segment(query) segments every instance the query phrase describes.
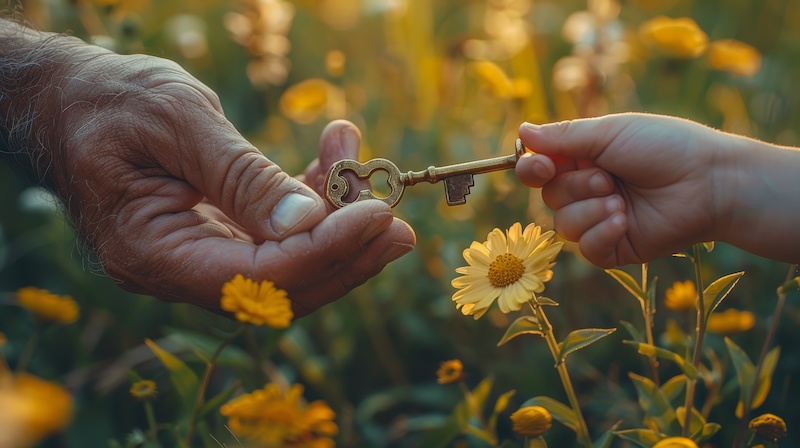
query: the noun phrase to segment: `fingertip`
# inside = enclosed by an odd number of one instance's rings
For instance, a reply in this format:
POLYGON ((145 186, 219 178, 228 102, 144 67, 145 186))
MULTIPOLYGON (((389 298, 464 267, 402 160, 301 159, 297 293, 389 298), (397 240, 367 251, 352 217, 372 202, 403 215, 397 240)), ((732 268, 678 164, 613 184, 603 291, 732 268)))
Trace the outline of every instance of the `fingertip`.
POLYGON ((617 254, 617 249, 621 240, 627 232, 627 217, 623 212, 619 211, 613 213, 606 219, 600 222, 591 228, 582 235, 579 240, 579 248, 585 257, 591 262, 599 267, 606 269, 615 267, 621 264, 617 254))
POLYGON ((553 160, 546 156, 537 154, 525 153, 519 160, 516 165, 515 172, 519 180, 524 184, 530 187, 541 187, 555 176, 556 170, 553 160))

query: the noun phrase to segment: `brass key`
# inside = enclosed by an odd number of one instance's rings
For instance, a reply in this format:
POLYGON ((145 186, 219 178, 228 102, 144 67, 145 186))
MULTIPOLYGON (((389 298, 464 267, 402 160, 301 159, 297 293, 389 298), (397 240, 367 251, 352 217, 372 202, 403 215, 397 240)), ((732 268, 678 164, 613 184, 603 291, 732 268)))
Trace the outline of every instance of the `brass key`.
POLYGON ((381 200, 393 208, 400 200, 406 186, 411 186, 423 181, 435 183, 443 180, 447 204, 451 206, 464 204, 474 182, 473 175, 513 168, 526 149, 518 138, 515 143, 515 154, 439 167, 430 166, 427 170, 402 173, 394 163, 386 159, 372 159, 365 163, 347 159, 335 163, 330 169, 326 182, 326 197, 335 206, 340 208, 353 202, 371 199, 381 200), (368 180, 374 172, 381 170, 388 174, 387 182, 391 190, 386 197, 378 197, 369 189, 360 190, 356 198, 351 202, 345 202, 344 198, 350 190, 349 181, 343 176, 343 172, 352 171, 359 179, 368 180))

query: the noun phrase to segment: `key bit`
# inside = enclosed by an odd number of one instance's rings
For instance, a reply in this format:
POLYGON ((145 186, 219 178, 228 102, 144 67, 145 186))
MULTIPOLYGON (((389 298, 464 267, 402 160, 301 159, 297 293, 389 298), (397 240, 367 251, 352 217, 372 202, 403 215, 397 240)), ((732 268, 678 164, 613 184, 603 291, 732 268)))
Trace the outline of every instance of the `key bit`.
POLYGON ((463 174, 444 179, 444 185, 447 205, 451 206, 458 205, 462 205, 466 203, 466 196, 470 193, 470 189, 474 184, 474 176, 471 174, 463 174))

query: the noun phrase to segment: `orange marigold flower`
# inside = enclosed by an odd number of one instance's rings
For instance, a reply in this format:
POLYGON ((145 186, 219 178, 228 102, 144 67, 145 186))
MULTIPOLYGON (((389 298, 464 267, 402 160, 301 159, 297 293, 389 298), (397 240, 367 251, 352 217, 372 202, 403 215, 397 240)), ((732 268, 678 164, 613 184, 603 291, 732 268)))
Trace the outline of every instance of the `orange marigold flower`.
POLYGON ((274 383, 269 383, 262 389, 234 398, 220 408, 221 415, 228 417, 228 425, 234 433, 256 443, 271 447, 334 447, 334 442, 331 437, 338 433, 338 427, 334 421, 335 413, 324 401, 315 401, 307 405, 303 399, 303 385, 294 384, 289 390, 284 390, 274 383))
POLYGON ((762 61, 762 57, 759 51, 753 47, 740 41, 732 39, 722 39, 711 43, 708 49, 706 60, 709 67, 716 70, 726 71, 737 75, 749 77, 754 75, 759 71, 762 61))
POLYGON ((683 437, 668 437, 670 438, 663 439, 655 444, 652 448, 698 448, 698 445, 691 439, 683 437))
POLYGON ((699 27, 693 19, 686 17, 674 19, 663 16, 658 16, 642 24, 640 28, 640 36, 645 44, 658 49, 668 55, 680 58, 696 58, 704 53, 708 45, 708 36, 699 27))
POLYGON ((223 310, 233 313, 237 320, 255 325, 267 325, 274 328, 285 328, 289 326, 293 318, 293 313, 291 309, 291 303, 287 296, 286 291, 275 288, 274 283, 269 281, 262 281, 260 284, 250 279, 246 279, 241 275, 237 275, 230 281, 225 283, 222 288, 222 296, 220 305, 223 310))
POLYGON ((0 374, 0 447, 26 447, 34 445, 45 437, 50 435, 66 427, 72 416, 72 399, 70 394, 58 384, 46 381, 26 373, 21 373, 16 375, 0 374))
POLYGON ((459 382, 463 379, 463 363, 458 359, 452 359, 441 363, 437 373, 437 380, 439 384, 451 384, 459 382))
POLYGON ((334 87, 328 82, 322 79, 315 78, 302 81, 288 88, 283 94, 280 99, 280 108, 282 113, 289 118, 294 121, 301 124, 310 124, 319 118, 328 108, 330 99, 334 94, 334 87))
POLYGON ((33 287, 23 287, 16 291, 17 304, 27 309, 40 319, 65 324, 70 324, 76 322, 79 316, 79 307, 76 301, 69 296, 61 296, 53 294, 46 290, 33 287))

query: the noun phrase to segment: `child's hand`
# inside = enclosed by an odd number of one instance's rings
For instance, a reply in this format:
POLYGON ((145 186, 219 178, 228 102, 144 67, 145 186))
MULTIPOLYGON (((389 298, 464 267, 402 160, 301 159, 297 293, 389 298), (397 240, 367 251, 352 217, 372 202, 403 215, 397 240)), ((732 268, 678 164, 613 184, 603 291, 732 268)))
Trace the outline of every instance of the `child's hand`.
POLYGON ((603 268, 647 261, 686 249, 693 243, 711 240, 719 236, 718 219, 724 216, 725 196, 733 185, 720 184, 720 175, 736 159, 725 154, 734 141, 746 139, 719 132, 687 120, 644 114, 624 114, 538 126, 526 123, 518 129, 522 141, 534 154, 524 156, 517 165, 516 172, 521 182, 532 187, 541 187, 545 203, 555 211, 555 229, 566 239, 578 242, 580 250, 589 261, 603 268))

